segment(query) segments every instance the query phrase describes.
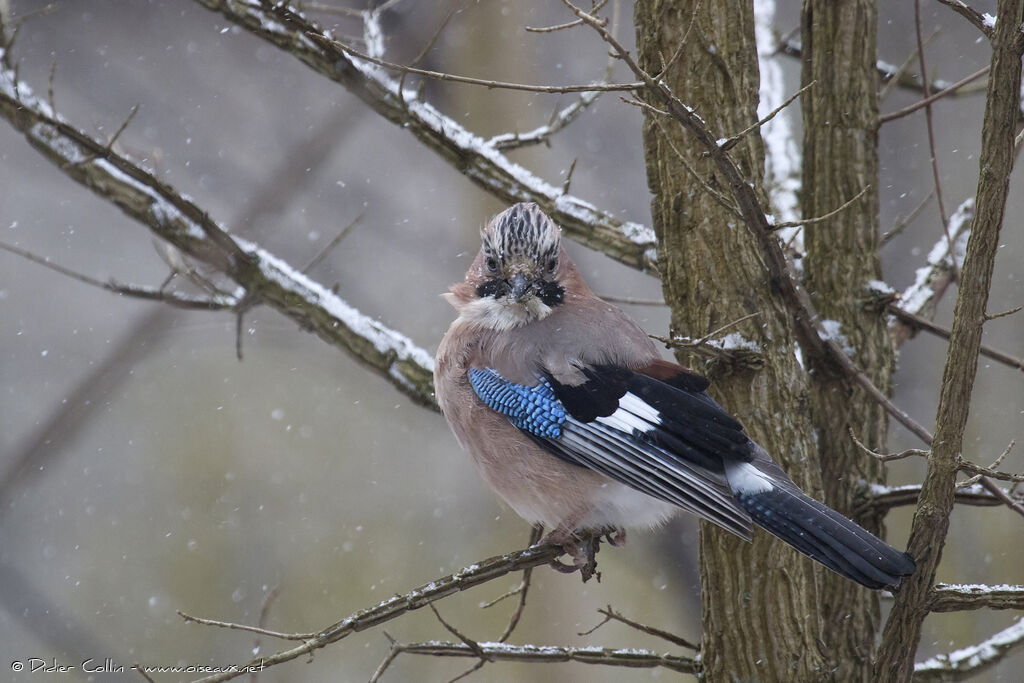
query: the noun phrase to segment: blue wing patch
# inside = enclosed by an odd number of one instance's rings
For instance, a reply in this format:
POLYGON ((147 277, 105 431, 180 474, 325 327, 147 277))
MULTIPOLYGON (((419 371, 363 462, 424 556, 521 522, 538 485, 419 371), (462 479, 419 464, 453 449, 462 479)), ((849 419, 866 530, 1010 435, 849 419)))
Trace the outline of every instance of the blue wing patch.
POLYGON ((483 369, 471 368, 468 373, 470 382, 476 394, 488 407, 508 417, 515 426, 536 436, 554 439, 561 436, 563 424, 566 418, 565 408, 557 398, 551 385, 545 378, 539 378, 539 383, 533 387, 512 383, 490 368, 483 369))

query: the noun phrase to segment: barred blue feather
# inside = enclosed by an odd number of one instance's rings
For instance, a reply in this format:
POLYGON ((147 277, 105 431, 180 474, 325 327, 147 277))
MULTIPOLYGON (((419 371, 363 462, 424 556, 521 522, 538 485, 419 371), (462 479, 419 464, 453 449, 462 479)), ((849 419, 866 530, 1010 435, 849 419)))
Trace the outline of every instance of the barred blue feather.
POLYGON ((508 417, 515 426, 533 435, 553 439, 560 437, 566 417, 566 411, 556 396, 550 383, 545 378, 539 378, 537 385, 532 387, 516 384, 508 381, 491 368, 482 369, 472 368, 468 374, 471 385, 478 396, 488 407, 508 417))

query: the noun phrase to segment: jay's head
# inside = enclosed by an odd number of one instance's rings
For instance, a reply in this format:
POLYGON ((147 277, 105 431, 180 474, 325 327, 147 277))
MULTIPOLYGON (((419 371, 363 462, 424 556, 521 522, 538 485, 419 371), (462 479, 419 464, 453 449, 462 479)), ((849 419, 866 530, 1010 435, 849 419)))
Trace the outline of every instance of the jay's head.
POLYGON ((518 203, 493 218, 481 231, 481 249, 466 275, 465 282, 453 288, 453 296, 448 298, 462 314, 489 328, 506 329, 544 318, 564 301, 566 278, 571 278, 574 271, 560 245, 560 228, 533 203, 518 203))

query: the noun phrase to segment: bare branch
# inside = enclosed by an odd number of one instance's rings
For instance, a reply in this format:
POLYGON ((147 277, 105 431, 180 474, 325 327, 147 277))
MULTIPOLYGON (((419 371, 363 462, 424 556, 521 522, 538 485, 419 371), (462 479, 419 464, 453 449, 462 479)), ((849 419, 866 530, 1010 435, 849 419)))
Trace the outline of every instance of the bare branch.
POLYGON ((894 238, 903 232, 914 220, 917 217, 934 195, 934 189, 931 189, 925 197, 906 217, 898 216, 894 222, 892 228, 882 235, 879 246, 880 248, 886 245, 894 238))
POLYGON ((952 94, 964 86, 987 74, 990 68, 988 65, 944 89, 924 98, 913 104, 888 114, 881 115, 879 118, 879 124, 883 124, 904 117, 921 109, 944 97, 952 94))
MULTIPOLYGON (((900 85, 911 65, 918 58, 918 52, 916 44, 914 48, 905 60, 888 78, 879 92, 878 99, 880 103, 884 101, 889 94, 899 85, 900 85)), ((924 46, 929 45, 939 33, 940 29, 935 29, 929 37, 924 40, 924 46)))
POLYGON ((973 677, 997 664, 1015 649, 1024 644, 1024 621, 1020 621, 994 635, 983 642, 947 654, 939 655, 914 665, 912 682, 917 683, 945 682, 966 680, 973 677))
MULTIPOLYGON (((563 552, 560 546, 539 545, 478 562, 458 572, 432 581, 403 595, 394 596, 373 607, 361 610, 338 622, 319 630, 301 645, 269 655, 256 658, 242 668, 261 665, 265 668, 295 659, 343 639, 353 633, 362 631, 426 606, 432 602, 523 569, 549 563, 563 552)), ((243 672, 225 672, 201 679, 203 683, 231 680, 243 672)), ((229 628, 226 623, 192 617, 191 620, 229 628)), ((287 634, 301 636, 311 634, 287 634)))
MULTIPOLYGON (((933 174, 934 188, 943 230, 947 239, 951 243, 949 224, 943 196, 935 144, 930 92, 930 88, 927 77, 926 60, 921 30, 920 7, 920 0, 914 0, 915 32, 917 43, 919 65, 924 94, 926 127, 929 146, 931 166, 933 174)), ((953 271, 955 279, 959 280, 959 268, 954 260, 953 271)))
POLYGON ((598 613, 603 614, 606 618, 589 630, 577 634, 581 636, 590 635, 610 621, 617 621, 637 630, 663 639, 676 645, 697 651, 701 648, 699 646, 677 635, 659 628, 648 626, 630 619, 615 611, 609 604, 606 608, 598 609, 598 613))
MULTIPOLYGON (((921 485, 917 484, 898 486, 887 486, 872 484, 869 488, 869 494, 862 507, 872 507, 877 510, 886 511, 891 508, 916 504, 921 492, 921 485)), ((975 484, 970 486, 957 489, 954 494, 955 504, 987 507, 997 507, 1005 504, 1004 500, 997 497, 980 484, 975 484)), ((1010 490, 1002 489, 1003 494, 1012 499, 1010 490)))
POLYGON ((223 293, 215 294, 210 299, 193 297, 174 291, 169 291, 159 288, 120 284, 114 281, 103 282, 54 263, 33 253, 5 243, 0 242, 0 249, 15 254, 49 269, 89 285, 127 297, 162 302, 175 307, 190 310, 208 310, 212 311, 230 309, 239 303, 237 298, 223 293))
POLYGON ((362 220, 364 214, 361 212, 357 217, 339 231, 339 233, 319 252, 309 262, 302 270, 303 273, 307 273, 317 266, 362 220))
POLYGON ((609 84, 601 83, 560 86, 549 86, 514 83, 469 77, 411 67, 390 62, 370 56, 342 43, 328 38, 316 32, 310 32, 307 36, 327 47, 332 47, 359 59, 393 71, 418 75, 437 80, 481 86, 491 89, 503 89, 543 93, 605 92, 614 91, 631 91, 643 87, 642 83, 609 84))
POLYGON ((232 278, 250 295, 272 306, 329 343, 345 349, 357 359, 382 374, 417 403, 436 407, 432 390, 433 357, 402 334, 385 326, 354 308, 326 288, 303 275, 282 260, 252 243, 229 235, 198 206, 139 166, 107 149, 105 145, 42 110, 46 105, 27 95, 18 98, 10 70, 0 72, 0 114, 25 136, 27 141, 68 176, 119 207, 124 213, 148 226, 152 232, 184 252, 232 278))
POLYGON ((227 629, 243 631, 285 640, 309 640, 316 637, 317 633, 288 633, 275 631, 263 628, 259 626, 254 626, 219 620, 197 617, 190 615, 178 609, 177 614, 187 622, 227 629))
MULTIPOLYGON (((521 584, 517 590, 519 597, 516 608, 510 618, 505 630, 499 638, 498 642, 506 642, 518 626, 526 605, 526 600, 531 583, 533 567, 524 568, 521 584)), ((527 547, 531 547, 537 544, 541 539, 543 535, 543 526, 539 524, 533 527, 530 534, 527 547)))
POLYGON ((871 186, 867 184, 858 194, 835 209, 827 213, 820 216, 801 220, 779 223, 773 225, 774 230, 810 225, 823 222, 847 209, 867 193, 871 186))
POLYGON ((506 157, 483 140, 426 102, 415 99, 415 92, 399 93, 399 84, 384 73, 381 68, 354 58, 333 46, 314 41, 307 36, 311 32, 323 35, 322 28, 287 6, 243 2, 239 0, 195 0, 256 36, 288 52, 319 73, 345 87, 383 117, 409 132, 480 187, 505 202, 534 201, 562 227, 567 237, 598 250, 629 266, 650 272, 655 270, 656 241, 652 228, 637 223, 625 222, 581 199, 561 193, 559 188, 548 183, 506 157))
POLYGON ((966 19, 987 37, 991 40, 993 33, 993 23, 989 23, 986 17, 969 6, 961 0, 938 0, 939 3, 945 5, 966 19))
POLYGON ((948 612, 974 610, 983 608, 1000 610, 1007 609, 1024 609, 1024 585, 993 585, 971 584, 948 585, 939 583, 933 588, 928 602, 928 609, 933 612, 948 612))
MULTIPOLYGON (((665 668, 682 673, 695 674, 698 670, 698 663, 692 658, 661 654, 636 648, 622 649, 613 649, 597 647, 566 647, 547 645, 510 645, 502 643, 479 642, 479 649, 489 661, 508 661, 541 663, 574 662, 598 665, 634 668, 665 668)), ((465 644, 428 642, 397 645, 394 647, 401 652, 420 655, 477 658, 479 654, 465 644)))
POLYGON ((872 450, 859 440, 851 426, 848 431, 851 438, 860 449, 865 453, 877 459, 882 462, 888 462, 903 459, 909 457, 927 457, 930 451, 918 449, 909 449, 893 454, 883 454, 872 450))
POLYGON ((797 98, 815 85, 817 81, 812 81, 801 88, 761 119, 739 133, 729 137, 722 141, 719 145, 723 150, 727 150, 731 149, 746 135, 755 130, 759 130, 763 126, 770 121, 779 113, 793 102, 797 98))

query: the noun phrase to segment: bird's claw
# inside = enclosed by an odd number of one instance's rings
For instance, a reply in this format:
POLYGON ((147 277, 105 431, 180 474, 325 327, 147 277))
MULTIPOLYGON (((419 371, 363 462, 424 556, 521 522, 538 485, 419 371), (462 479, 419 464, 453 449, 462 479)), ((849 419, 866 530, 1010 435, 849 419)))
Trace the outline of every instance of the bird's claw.
POLYGON ((541 543, 547 545, 552 545, 561 547, 564 553, 572 557, 572 564, 567 564, 557 559, 551 560, 550 564, 558 572, 569 574, 579 571, 584 583, 596 575, 600 582, 600 575, 596 570, 597 563, 596 556, 599 549, 601 534, 585 533, 578 535, 562 530, 555 530, 546 536, 541 543))

